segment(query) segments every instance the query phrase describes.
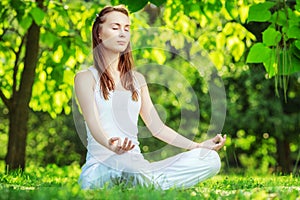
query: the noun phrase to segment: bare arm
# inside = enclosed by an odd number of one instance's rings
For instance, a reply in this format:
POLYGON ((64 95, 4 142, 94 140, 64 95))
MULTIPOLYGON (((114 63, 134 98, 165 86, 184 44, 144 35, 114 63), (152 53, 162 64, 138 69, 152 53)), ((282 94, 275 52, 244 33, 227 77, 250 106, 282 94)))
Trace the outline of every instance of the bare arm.
POLYGON ((180 148, 188 149, 192 149, 201 147, 210 149, 217 150, 221 149, 224 145, 226 140, 226 136, 223 137, 219 134, 213 138, 208 140, 201 143, 197 143, 181 135, 169 127, 164 124, 161 120, 154 106, 150 97, 148 88, 145 79, 140 74, 139 79, 140 85, 142 85, 141 90, 141 94, 142 104, 140 114, 148 129, 149 129, 153 136, 167 143, 180 148))
POLYGON ((150 97, 148 88, 146 82, 142 76, 141 74, 139 80, 141 87, 141 97, 142 101, 140 113, 141 117, 152 134, 155 137, 167 143, 177 147, 187 149, 191 149, 196 148, 198 144, 177 133, 177 132, 165 125, 161 120, 154 106, 150 97))
POLYGON ((109 138, 107 133, 103 130, 101 122, 99 119, 99 115, 95 100, 94 91, 95 81, 91 72, 89 71, 84 71, 78 73, 75 77, 74 83, 75 85, 75 90, 76 96, 80 106, 84 118, 90 130, 92 135, 98 143, 119 154, 123 153, 130 150, 134 148, 131 141, 127 139, 125 139, 123 144, 120 138, 116 137, 109 138))

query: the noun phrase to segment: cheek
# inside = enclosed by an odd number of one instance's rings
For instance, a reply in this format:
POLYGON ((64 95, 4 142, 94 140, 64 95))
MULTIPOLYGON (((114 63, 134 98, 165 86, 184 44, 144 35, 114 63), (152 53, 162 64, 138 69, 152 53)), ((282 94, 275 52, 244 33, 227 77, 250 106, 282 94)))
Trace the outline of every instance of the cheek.
POLYGON ((114 31, 106 30, 107 31, 103 32, 102 37, 106 39, 113 37, 115 37, 117 35, 114 31))
POLYGON ((130 32, 125 32, 125 36, 129 41, 131 36, 130 32))

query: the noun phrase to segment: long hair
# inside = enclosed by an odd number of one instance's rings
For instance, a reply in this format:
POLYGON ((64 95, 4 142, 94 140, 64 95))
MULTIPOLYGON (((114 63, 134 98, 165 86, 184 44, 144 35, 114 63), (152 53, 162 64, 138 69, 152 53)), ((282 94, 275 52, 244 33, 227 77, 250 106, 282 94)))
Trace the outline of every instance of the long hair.
MULTIPOLYGON (((111 12, 115 11, 120 12, 128 16, 130 16, 126 8, 122 6, 108 6, 103 8, 97 16, 94 22, 92 29, 92 33, 93 53, 94 66, 97 70, 100 78, 100 86, 104 99, 107 100, 109 99, 109 91, 115 90, 115 84, 112 77, 110 73, 107 69, 107 61, 104 55, 105 48, 103 48, 102 41, 99 37, 99 33, 102 27, 101 26, 105 21, 105 15, 111 12)), ((118 69, 120 72, 120 78, 122 86, 127 90, 130 90, 132 93, 132 99, 137 102, 138 98, 138 94, 136 89, 134 85, 132 69, 133 69, 134 65, 131 49, 130 41, 125 51, 120 53, 119 61, 118 65, 118 69)))

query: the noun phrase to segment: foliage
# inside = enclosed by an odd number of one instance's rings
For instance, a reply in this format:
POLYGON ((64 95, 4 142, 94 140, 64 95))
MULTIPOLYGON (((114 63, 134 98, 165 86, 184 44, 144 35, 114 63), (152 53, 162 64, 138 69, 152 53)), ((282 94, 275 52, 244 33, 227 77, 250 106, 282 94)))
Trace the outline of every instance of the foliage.
POLYGON ((127 6, 130 12, 135 12, 139 11, 145 7, 148 3, 150 3, 154 4, 154 5, 159 7, 160 6, 166 2, 166 0, 150 0, 152 1, 144 0, 137 1, 133 0, 111 0, 111 4, 113 5, 117 5, 122 4, 127 6))
MULTIPOLYGON (((286 13, 279 9, 268 9, 275 3, 257 4, 261 7, 250 6, 257 1, 221 1, 209 0, 205 1, 155 0, 150 1, 154 6, 145 1, 123 0, 111 0, 112 4, 125 3, 132 12, 132 18, 132 43, 137 70, 143 72, 149 82, 155 83, 158 77, 168 80, 169 88, 150 83, 151 96, 162 118, 171 127, 179 131, 179 123, 183 123, 187 128, 181 133, 199 142, 204 134, 209 131, 212 113, 208 82, 215 81, 214 76, 222 76, 226 90, 228 108, 224 130, 228 135, 226 151, 221 151, 220 154, 228 169, 239 167, 266 173, 276 167, 277 150, 275 146, 278 138, 287 138, 291 147, 292 160, 297 162, 299 147, 299 115, 296 111, 299 106, 299 79, 296 74, 292 77, 287 95, 290 103, 283 106, 281 99, 274 99, 272 93, 274 89, 269 79, 265 79, 263 71, 256 70, 256 66, 250 68, 244 63, 247 51, 252 46, 248 55, 248 61, 265 57, 267 52, 274 51, 278 43, 294 46, 287 51, 293 53, 293 57, 297 55, 298 42, 297 27, 287 32, 286 24, 297 26, 299 13, 288 8, 288 23, 281 22, 286 13), (209 73, 203 68, 196 68, 189 62, 203 52, 210 57, 215 66, 209 73), (201 124, 196 129, 194 125, 199 123, 198 118, 181 118, 181 111, 195 113, 197 106, 192 103, 181 103, 191 101, 191 93, 184 89, 187 85, 195 91, 199 108, 201 124), (264 33, 262 42, 253 45, 257 38, 248 29, 252 22, 262 21, 270 24, 264 33), (181 75, 188 81, 183 85, 176 79, 170 78, 172 74, 159 73, 169 67, 181 75), (152 27, 163 27, 154 35, 148 35, 152 27), (269 14, 264 15, 256 10, 261 9, 269 14), (145 70, 146 63, 150 69, 157 68, 150 71, 145 70), (258 19, 254 17, 267 17, 267 19, 258 19), (280 20, 276 21, 276 12, 280 20), (249 22, 246 27, 247 17, 249 22)), ((30 107, 33 111, 30 116, 27 160, 29 165, 33 163, 44 166, 48 163, 57 163, 57 165, 67 165, 75 161, 82 163, 85 150, 79 141, 72 122, 71 105, 73 77, 77 71, 91 64, 91 51, 90 31, 95 15, 109 1, 46 1, 44 10, 39 9, 32 1, 6 1, 0 3, 1 7, 0 52, 0 87, 6 97, 10 97, 13 84, 13 66, 17 63, 20 67, 15 82, 20 83, 23 53, 22 38, 33 20, 41 26, 39 65, 36 69, 36 75, 30 107), (18 51, 20 58, 16 59, 18 51), (43 112, 49 113, 52 118, 43 112)), ((141 133, 141 148, 146 154, 162 148, 165 144, 156 140, 145 131, 141 133)), ((6 108, 1 107, 1 122, 0 126, 1 142, 1 150, 7 143, 8 113, 6 108)), ((165 157, 174 150, 162 151, 157 159, 165 157)), ((269 72, 270 67, 266 69, 269 74, 275 75, 276 70, 269 72)), ((2 151, 0 155, 3 159, 6 152, 2 151)), ((198 63, 202 59, 198 59, 193 63, 198 63)), ((240 195, 238 191, 233 195, 240 195)))
POLYGON ((158 189, 137 187, 133 188, 124 188, 117 186, 110 189, 88 190, 80 190, 77 180, 80 170, 78 165, 74 164, 67 167, 60 168, 55 165, 49 165, 44 168, 38 168, 30 165, 24 173, 16 172, 9 174, 0 173, 0 188, 1 194, 0 199, 90 199, 255 199, 259 200, 266 199, 296 199, 300 194, 300 181, 299 177, 287 176, 271 176, 263 177, 247 175, 245 176, 231 174, 229 175, 218 175, 189 189, 182 190, 178 189, 172 189, 164 191, 158 189))
POLYGON ((195 42, 191 49, 196 50, 193 48, 204 50, 209 53, 210 58, 218 70, 223 73, 227 71, 227 66, 243 60, 243 53, 248 46, 249 48, 255 38, 254 35, 242 26, 242 24, 247 18, 246 12, 249 6, 246 2, 242 1, 234 3, 228 3, 228 1, 211 1, 205 2, 205 1, 196 3, 191 0, 183 3, 179 0, 175 1, 167 1, 163 19, 166 27, 173 29, 187 35, 195 40, 195 42))
MULTIPOLYGON (((87 56, 90 52, 90 25, 99 7, 94 4, 84 4, 79 1, 73 1, 71 5, 66 2, 51 1, 47 1, 44 6, 44 10, 38 8, 34 2, 28 1, 1 1, 1 17, 2 21, 0 35, 1 39, 0 46, 1 51, 0 74, 1 81, 0 86, 4 94, 8 99, 12 94, 12 84, 19 84, 23 68, 24 46, 23 46, 25 34, 30 25, 34 22, 41 26, 40 45, 39 63, 36 69, 36 75, 30 106, 33 110, 38 111, 49 112, 52 118, 63 111, 67 114, 71 112, 71 108, 68 103, 72 95, 73 76, 75 72, 83 63, 87 61, 87 56), (17 70, 17 76, 13 75, 15 67, 17 70), (12 24, 14 28, 10 28, 12 24)), ((21 87, 17 85, 17 88, 21 87)))
POLYGON ((30 116, 29 125, 30 128, 28 137, 27 148, 26 147, 27 155, 27 165, 45 166, 49 163, 54 163, 59 166, 64 166, 72 164, 74 162, 84 163, 85 159, 86 148, 83 145, 78 136, 75 128, 73 119, 71 115, 58 115, 55 119, 51 119, 51 116, 45 113, 41 112, 32 112, 30 116))
POLYGON ((300 71, 300 1, 296 1, 296 4, 288 5, 289 2, 279 0, 275 2, 269 1, 252 5, 249 10, 248 22, 259 22, 269 24, 262 33, 262 41, 255 44, 251 47, 247 59, 247 63, 263 63, 264 66, 269 78, 276 76, 276 90, 278 95, 277 85, 283 88, 285 94, 286 94, 288 85, 288 75, 295 73, 300 71))
MULTIPOLYGON (((292 145, 299 142, 299 138, 300 116, 298 111, 291 108, 300 105, 294 94, 299 92, 299 83, 296 77, 292 77, 290 81, 291 84, 288 95, 288 102, 284 104, 283 99, 276 98, 273 93, 274 89, 274 85, 272 81, 265 80, 263 69, 257 66, 246 71, 242 72, 236 77, 226 77, 224 81, 226 86, 227 96, 229 100, 227 106, 228 111, 224 128, 224 132, 232 133, 228 143, 227 153, 232 156, 228 159, 233 159, 230 163, 231 168, 240 166, 245 167, 249 170, 254 170, 266 173, 275 171, 278 166, 278 155, 281 150, 277 147, 278 140, 287 140, 292 145)), ((300 148, 294 148, 290 154, 293 159, 297 160, 297 155, 300 148)))
POLYGON ((1 1, 1 18, 4 22, 0 28, 0 36, 1 40, 0 45, 1 52, 0 75, 1 82, 0 87, 0 97, 4 104, 9 110, 9 118, 10 122, 9 131, 9 143, 6 159, 9 169, 21 166, 23 169, 25 165, 25 150, 27 133, 28 111, 28 106, 34 110, 47 112, 54 118, 58 114, 63 112, 67 114, 71 113, 71 108, 68 103, 72 95, 72 91, 73 79, 76 67, 89 59, 83 59, 86 54, 90 52, 86 41, 87 39, 86 34, 89 27, 84 21, 93 20, 85 17, 89 17, 89 12, 85 8, 88 8, 88 4, 84 7, 82 1, 73 2, 72 7, 66 5, 66 1, 62 2, 50 1, 18 1, 1 1), (88 13, 83 18, 79 15, 85 12, 88 13))

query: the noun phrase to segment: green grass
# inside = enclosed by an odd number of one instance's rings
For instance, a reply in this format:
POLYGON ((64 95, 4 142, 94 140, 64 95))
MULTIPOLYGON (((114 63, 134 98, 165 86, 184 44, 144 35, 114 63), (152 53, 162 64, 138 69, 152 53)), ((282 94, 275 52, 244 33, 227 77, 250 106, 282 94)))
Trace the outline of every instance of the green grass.
POLYGON ((227 175, 221 174, 201 183, 194 187, 186 190, 172 189, 165 191, 157 190, 150 188, 143 188, 139 187, 127 189, 116 186, 110 189, 94 190, 81 190, 77 182, 80 171, 79 166, 74 164, 67 167, 58 167, 55 165, 50 165, 45 168, 39 168, 32 166, 27 168, 25 173, 16 172, 8 174, 2 172, 0 175, 0 199, 16 199, 20 200, 27 199, 101 199, 109 199, 113 200, 120 199, 124 200, 128 199, 132 200, 139 199, 211 199, 288 199, 300 199, 300 177, 267 175, 269 176, 245 176, 233 174, 227 175))

